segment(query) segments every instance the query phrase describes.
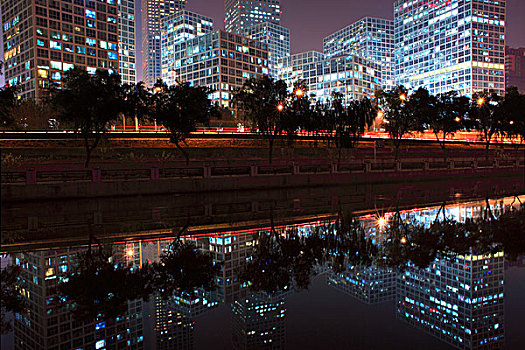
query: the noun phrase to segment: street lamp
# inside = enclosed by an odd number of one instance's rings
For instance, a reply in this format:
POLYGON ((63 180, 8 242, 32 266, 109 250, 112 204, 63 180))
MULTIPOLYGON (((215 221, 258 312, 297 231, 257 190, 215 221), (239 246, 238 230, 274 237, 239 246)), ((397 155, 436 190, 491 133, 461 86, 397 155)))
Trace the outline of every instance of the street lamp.
POLYGON ((280 112, 282 112, 284 109, 284 107, 280 102, 277 106, 277 110, 280 112))
POLYGON ((461 120, 461 118, 460 117, 456 117, 455 120, 455 121, 459 123, 461 120))
POLYGON ((300 88, 299 88, 295 91, 295 95, 298 97, 302 97, 304 95, 304 91, 300 88))
POLYGON ((406 244, 407 240, 405 237, 402 237, 400 240, 400 241, 402 244, 406 244))
POLYGON ((407 97, 406 94, 401 94, 399 97, 401 101, 406 101, 407 97))
POLYGON ((485 103, 485 99, 482 97, 481 97, 477 99, 477 103, 480 107, 481 106, 485 103))
POLYGON ((385 227, 386 223, 386 218, 384 217, 380 217, 377 222, 378 225, 380 229, 383 229, 385 227))

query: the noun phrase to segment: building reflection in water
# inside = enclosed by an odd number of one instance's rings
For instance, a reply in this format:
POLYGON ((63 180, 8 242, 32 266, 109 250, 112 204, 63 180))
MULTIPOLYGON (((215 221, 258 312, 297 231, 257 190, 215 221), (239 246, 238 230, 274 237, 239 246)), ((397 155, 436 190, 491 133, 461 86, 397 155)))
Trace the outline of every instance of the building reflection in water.
MULTIPOLYGON (((195 289, 192 293, 176 292, 166 300, 155 294, 147 301, 138 300, 128 301, 127 312, 110 319, 97 319, 91 322, 75 321, 68 304, 60 304, 56 288, 58 283, 65 282, 86 248, 69 248, 12 254, 13 262, 21 267, 20 292, 28 303, 28 313, 15 315, 14 326, 15 349, 22 349, 193 349, 194 335, 200 316, 212 311, 222 303, 231 306, 232 346, 236 349, 283 349, 286 344, 286 301, 293 293, 288 289, 271 294, 251 291, 236 275, 250 257, 257 242, 257 230, 241 231, 181 238, 195 244, 197 248, 211 254, 214 262, 223 264, 213 290, 195 289)), ((484 255, 449 255, 443 252, 425 269, 409 263, 400 271, 385 267, 352 265, 348 262, 343 271, 336 272, 325 265, 315 267, 315 273, 325 272, 329 285, 367 304, 374 304, 389 301, 395 301, 397 318, 458 348, 466 349, 501 348, 504 344, 504 253, 500 252, 484 255)), ((111 246, 111 263, 129 264, 137 269, 158 261, 171 242, 172 238, 141 241, 129 241, 111 246)), ((440 214, 458 221, 486 216, 486 206, 483 201, 400 212, 401 219, 429 226, 440 214)), ((368 215, 358 218, 375 245, 381 245, 384 238, 375 216, 368 215)), ((316 224, 311 222, 279 230, 279 237, 292 230, 300 235, 310 235, 316 224)), ((492 212, 496 216, 509 210, 512 198, 490 203, 492 212)))

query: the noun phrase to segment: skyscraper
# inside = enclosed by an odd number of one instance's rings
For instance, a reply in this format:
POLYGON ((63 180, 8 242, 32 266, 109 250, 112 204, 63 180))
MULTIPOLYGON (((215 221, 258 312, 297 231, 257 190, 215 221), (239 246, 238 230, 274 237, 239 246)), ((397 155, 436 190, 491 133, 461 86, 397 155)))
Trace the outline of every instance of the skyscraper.
POLYGON ((393 87, 394 50, 394 25, 392 20, 379 18, 366 17, 324 38, 323 43, 323 48, 324 54, 330 57, 352 54, 364 58, 381 65, 382 81, 383 87, 387 89, 393 87))
POLYGON ((279 59, 290 56, 290 31, 286 28, 270 22, 265 22, 256 24, 248 28, 245 32, 246 36, 252 39, 257 40, 268 45, 268 57, 269 75, 272 77, 277 77, 277 64, 279 59))
POLYGON ((394 4, 395 50, 395 83, 414 89, 425 87, 433 94, 456 90, 467 96, 477 91, 490 90, 503 94, 505 87, 505 16, 506 2, 501 0, 397 0, 394 4))
POLYGON ((296 54, 280 59, 277 66, 278 74, 278 79, 282 79, 291 87, 295 82, 302 81, 308 86, 308 93, 313 101, 327 102, 330 98, 333 92, 337 92, 342 94, 346 104, 351 100, 358 100, 365 97, 373 99, 375 91, 381 88, 381 71, 379 65, 363 58, 353 55, 347 55, 329 58, 318 52, 313 51, 296 54))
POLYGON ((133 0, 120 0, 118 5, 119 15, 119 74, 121 75, 122 83, 129 83, 131 84, 136 83, 136 38, 135 15, 135 4, 133 0))
POLYGON ((518 88, 521 93, 525 93, 525 48, 514 48, 506 47, 506 87, 514 86, 518 87, 518 88))
POLYGON ((168 85, 174 84, 176 80, 188 83, 193 86, 206 86, 211 88, 215 91, 210 96, 213 102, 219 102, 223 107, 228 107, 234 91, 242 85, 248 78, 257 78, 268 74, 268 48, 266 44, 238 35, 219 30, 178 43, 171 43, 169 38, 162 43, 163 47, 162 58, 163 63, 162 70, 162 77, 168 85))
POLYGON ((22 2, 13 0, 2 1, 2 16, 5 68, 5 80, 7 84, 19 86, 21 98, 41 98, 45 89, 52 82, 60 85, 64 72, 76 66, 83 67, 93 73, 98 69, 111 69, 116 72, 119 68, 118 37, 119 18, 117 0, 108 0, 103 3, 91 0, 79 1, 62 0, 50 1, 39 0, 22 2))
POLYGON ((259 23, 268 22, 280 25, 280 15, 281 13, 279 0, 260 0, 256 1, 250 0, 225 0, 225 31, 243 35, 247 29, 252 26, 259 23))
POLYGON ((143 76, 143 80, 147 85, 151 85, 155 83, 157 79, 161 78, 161 20, 166 16, 173 14, 177 11, 185 8, 187 0, 142 0, 142 54, 143 76))

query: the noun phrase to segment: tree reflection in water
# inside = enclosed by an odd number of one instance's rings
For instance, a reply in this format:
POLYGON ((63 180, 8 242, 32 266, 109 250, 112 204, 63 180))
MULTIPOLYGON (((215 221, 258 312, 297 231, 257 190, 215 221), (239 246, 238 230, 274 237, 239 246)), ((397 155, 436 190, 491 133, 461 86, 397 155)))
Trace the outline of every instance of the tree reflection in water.
POLYGON ((393 215, 380 233, 380 237, 367 235, 365 227, 353 216, 340 213, 335 223, 328 223, 315 227, 306 234, 301 234, 296 230, 288 230, 278 233, 272 224, 270 232, 260 232, 257 238, 258 242, 246 264, 239 270, 239 278, 255 292, 263 291, 272 294, 284 289, 291 284, 297 289, 306 289, 316 268, 328 268, 337 273, 345 271, 348 267, 355 266, 367 267, 372 266, 392 268, 401 272, 409 263, 421 268, 426 268, 438 256, 452 257, 470 254, 478 255, 495 253, 505 251, 507 259, 514 260, 519 256, 525 254, 525 236, 522 231, 525 226, 525 205, 518 209, 512 209, 496 218, 488 206, 484 217, 478 220, 468 219, 462 223, 450 219, 436 220, 427 227, 407 220, 398 212, 393 215))
POLYGON ((215 278, 220 268, 220 264, 215 264, 209 254, 196 248, 193 243, 184 243, 180 241, 181 230, 176 238, 162 255, 159 262, 145 264, 141 267, 114 261, 114 257, 104 251, 103 247, 98 242, 98 249, 93 250, 91 237, 87 252, 79 255, 79 262, 75 271, 69 275, 65 282, 59 284, 58 288, 62 298, 61 307, 70 308, 76 320, 87 322, 97 319, 110 319, 126 313, 129 301, 140 299, 147 301, 154 292, 159 292, 162 297, 167 299, 175 293, 192 293, 197 288, 202 287, 209 290, 215 287, 215 278))

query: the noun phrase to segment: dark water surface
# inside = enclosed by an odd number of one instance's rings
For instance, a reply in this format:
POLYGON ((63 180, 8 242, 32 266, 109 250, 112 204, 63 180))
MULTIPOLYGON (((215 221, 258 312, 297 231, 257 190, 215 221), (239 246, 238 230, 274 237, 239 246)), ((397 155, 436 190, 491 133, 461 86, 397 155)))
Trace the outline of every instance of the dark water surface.
MULTIPOLYGON (((2 268, 16 273, 17 287, 26 310, 7 314, 5 321, 14 329, 2 336, 2 349, 408 349, 525 349, 525 262, 519 234, 515 246, 500 243, 496 236, 477 236, 469 248, 445 235, 432 236, 431 241, 392 227, 431 227, 435 221, 447 220, 461 224, 483 219, 495 222, 517 211, 525 200, 522 179, 497 182, 485 180, 425 184, 277 191, 194 196, 172 196, 56 202, 2 204, 2 268)), ((525 234, 525 227, 510 227, 510 232, 525 234)))

